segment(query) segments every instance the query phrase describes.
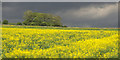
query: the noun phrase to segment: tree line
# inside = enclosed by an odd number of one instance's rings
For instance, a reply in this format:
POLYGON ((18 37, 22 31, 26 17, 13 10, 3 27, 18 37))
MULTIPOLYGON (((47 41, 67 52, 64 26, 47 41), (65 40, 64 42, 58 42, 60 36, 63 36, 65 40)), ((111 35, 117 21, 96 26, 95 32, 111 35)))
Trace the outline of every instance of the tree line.
MULTIPOLYGON (((30 10, 28 10, 24 12, 24 16, 23 17, 24 21, 22 23, 20 22, 17 23, 17 25, 26 25, 39 26, 54 26, 61 27, 65 27, 67 26, 63 26, 61 22, 61 18, 62 17, 58 16, 52 14, 44 13, 33 12, 30 10)), ((8 24, 8 22, 9 21, 5 20, 4 19, 3 24, 8 24)))

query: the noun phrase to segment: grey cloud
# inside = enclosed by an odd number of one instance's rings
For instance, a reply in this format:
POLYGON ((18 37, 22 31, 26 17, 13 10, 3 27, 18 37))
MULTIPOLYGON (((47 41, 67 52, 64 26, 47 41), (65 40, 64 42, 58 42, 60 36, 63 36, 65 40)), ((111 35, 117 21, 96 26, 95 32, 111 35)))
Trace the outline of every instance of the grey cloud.
POLYGON ((0 2, 0 21, 2 21, 2 4, 0 2))
POLYGON ((3 0, 3 2, 118 2, 120 0, 3 0))
POLYGON ((74 9, 63 11, 59 11, 55 14, 60 15, 61 15, 65 17, 73 17, 74 16, 76 18, 83 18, 88 20, 89 19, 95 19, 104 18, 112 13, 113 13, 117 12, 118 8, 118 5, 117 7, 118 4, 108 4, 110 5, 106 4, 104 5, 99 6, 93 5, 89 6, 80 8, 78 9, 74 9))
POLYGON ((86 27, 84 26, 89 27, 117 27, 118 23, 118 7, 117 3, 115 4, 104 4, 97 6, 93 4, 94 5, 90 5, 86 7, 84 7, 77 9, 68 10, 64 11, 60 11, 55 14, 58 15, 59 15, 63 17, 64 19, 63 18, 63 23, 65 23, 70 26, 77 26, 86 27), (67 18, 64 18, 65 17, 67 18), (65 20, 67 21, 64 21, 65 20))
POLYGON ((118 13, 117 9, 118 7, 116 3, 114 1, 113 3, 107 2, 106 3, 100 2, 102 3, 98 2, 99 3, 93 2, 83 2, 85 3, 81 2, 68 2, 68 3, 66 2, 62 3, 64 2, 59 3, 55 2, 54 3, 50 2, 44 2, 46 3, 41 2, 37 3, 39 2, 20 2, 22 3, 14 2, 15 3, 9 2, 3 2, 3 19, 8 19, 9 22, 21 22, 23 21, 22 16, 23 18, 23 14, 27 9, 28 11, 28 9, 33 11, 34 12, 47 13, 51 13, 62 17, 62 22, 63 24, 68 26, 87 27, 117 27, 118 23, 118 13))

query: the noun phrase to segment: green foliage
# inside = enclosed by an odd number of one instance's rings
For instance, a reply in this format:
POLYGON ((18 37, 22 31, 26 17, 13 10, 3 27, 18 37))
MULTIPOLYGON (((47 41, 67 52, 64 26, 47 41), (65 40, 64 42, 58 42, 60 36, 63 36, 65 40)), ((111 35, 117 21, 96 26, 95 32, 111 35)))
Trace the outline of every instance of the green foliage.
POLYGON ((51 14, 43 13, 32 12, 31 10, 26 10, 28 11, 24 12, 24 18, 23 16, 24 19, 23 24, 26 25, 31 25, 44 26, 61 26, 62 25, 61 22, 61 17, 60 16, 56 16, 51 14))
POLYGON ((23 21, 24 26, 25 25, 28 25, 28 21, 23 21))
POLYGON ((41 26, 47 26, 48 25, 47 22, 43 22, 42 21, 41 26))
POLYGON ((68 27, 64 25, 64 26, 61 27, 68 27))
POLYGON ((8 24, 8 20, 4 20, 3 23, 4 24, 8 24))
POLYGON ((53 26, 58 27, 60 26, 61 28, 62 26, 58 24, 54 24, 53 26))
POLYGON ((35 24, 37 23, 33 22, 29 25, 37 25, 35 24))
POLYGON ((20 22, 18 22, 17 25, 22 25, 22 23, 20 22))
POLYGON ((10 25, 16 25, 16 23, 7 23, 10 25))

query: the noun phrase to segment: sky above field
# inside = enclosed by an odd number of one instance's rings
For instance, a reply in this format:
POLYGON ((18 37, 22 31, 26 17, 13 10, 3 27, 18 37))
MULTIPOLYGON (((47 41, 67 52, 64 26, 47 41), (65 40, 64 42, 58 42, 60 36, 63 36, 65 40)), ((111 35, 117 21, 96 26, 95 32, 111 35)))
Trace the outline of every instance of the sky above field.
POLYGON ((3 19, 7 19, 9 22, 13 23, 25 21, 22 18, 24 14, 25 11, 28 10, 32 10, 33 12, 46 13, 51 13, 56 15, 61 16, 63 25, 65 25, 73 27, 117 27, 118 25, 118 7, 117 3, 113 2, 3 2, 2 5, 3 3, 2 11, 3 9, 2 13, 2 17, 3 19))
POLYGON ((118 2, 120 0, 3 0, 3 2, 118 2))

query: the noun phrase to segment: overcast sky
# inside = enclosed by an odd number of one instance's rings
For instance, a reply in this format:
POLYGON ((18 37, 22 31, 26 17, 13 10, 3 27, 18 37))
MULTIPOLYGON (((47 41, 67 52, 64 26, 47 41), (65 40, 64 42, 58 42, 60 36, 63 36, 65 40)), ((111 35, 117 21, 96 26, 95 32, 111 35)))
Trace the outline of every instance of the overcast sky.
POLYGON ((9 22, 13 23, 25 21, 22 18, 25 11, 28 10, 32 10, 33 12, 46 13, 51 13, 56 15, 61 16, 62 20, 62 23, 65 25, 75 27, 117 27, 118 25, 118 7, 116 2, 3 2, 2 4, 3 8, 2 6, 3 11, 2 11, 3 13, 2 18, 4 19, 8 19, 9 22))
POLYGON ((118 2, 120 0, 1 0, 4 2, 118 2))

